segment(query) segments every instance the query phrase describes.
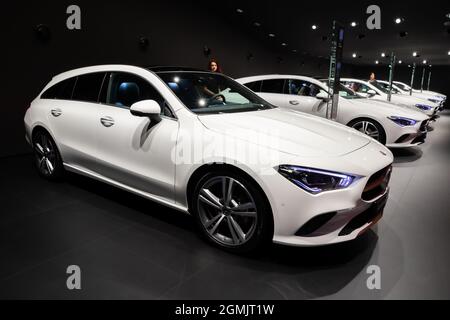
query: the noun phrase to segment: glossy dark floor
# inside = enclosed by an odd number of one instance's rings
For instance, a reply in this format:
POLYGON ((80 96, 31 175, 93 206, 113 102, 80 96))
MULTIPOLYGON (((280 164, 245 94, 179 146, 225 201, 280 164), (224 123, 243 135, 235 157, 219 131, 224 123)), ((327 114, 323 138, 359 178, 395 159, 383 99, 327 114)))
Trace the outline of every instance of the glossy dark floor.
POLYGON ((39 178, 34 170, 30 156, 25 156, 0 159, 0 190, 1 194, 0 235, 0 298, 19 298, 182 299, 302 299, 306 298, 403 299, 418 298, 450 299, 450 113, 446 111, 434 126, 435 131, 429 133, 427 143, 418 148, 395 152, 396 161, 391 184, 391 193, 384 217, 377 227, 353 242, 322 248, 294 248, 272 245, 262 257, 243 257, 231 255, 211 247, 198 238, 190 217, 100 183, 79 176, 69 175, 67 181, 60 183, 51 183, 39 178), (77 264, 81 269, 81 290, 69 291, 66 286, 66 267, 77 264), (367 267, 375 264, 381 268, 381 290, 368 290, 366 283, 368 276, 367 267))

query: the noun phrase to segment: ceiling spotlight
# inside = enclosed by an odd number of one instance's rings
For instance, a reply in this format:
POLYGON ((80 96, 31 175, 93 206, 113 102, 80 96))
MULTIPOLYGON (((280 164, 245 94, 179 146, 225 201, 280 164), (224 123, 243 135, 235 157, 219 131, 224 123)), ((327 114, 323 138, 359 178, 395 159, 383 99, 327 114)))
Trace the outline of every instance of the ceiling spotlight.
POLYGON ((318 28, 316 25, 312 25, 312 29, 315 30, 318 28))
POLYGON ((386 55, 383 51, 383 53, 381 53, 381 57, 386 57, 386 55))
POLYGON ((427 64, 427 60, 423 60, 423 64, 427 64))
POLYGON ((356 58, 357 56, 356 52, 355 54, 354 52, 352 55, 353 58, 356 58))
POLYGON ((450 51, 448 51, 448 55, 450 56, 450 51))
POLYGON ((283 46, 287 46, 287 44, 283 42, 281 45, 283 46))
POLYGON ((241 14, 242 13, 244 12, 242 9, 238 8, 237 7, 236 12, 241 14))
POLYGON ((402 60, 399 60, 398 63, 401 64, 402 64, 402 60))
POLYGON ((417 57, 418 53, 417 55, 417 52, 414 52, 412 53, 413 57, 417 57))
POLYGON ((351 22, 350 26, 351 24, 351 27, 356 27, 357 25, 357 23, 355 22, 351 22))
POLYGON ((269 33, 268 36, 272 38, 276 37, 275 36, 275 34, 271 33, 269 33))
POLYGON ((292 50, 293 53, 297 53, 299 51, 295 49, 292 50))
POLYGON ((404 20, 403 18, 398 17, 395 19, 395 23, 398 24, 402 23, 404 20))
POLYGON ((377 60, 376 59, 375 64, 379 64, 379 61, 377 60))
POLYGON ((256 27, 260 27, 261 25, 262 24, 258 22, 254 22, 253 26, 254 25, 256 27))

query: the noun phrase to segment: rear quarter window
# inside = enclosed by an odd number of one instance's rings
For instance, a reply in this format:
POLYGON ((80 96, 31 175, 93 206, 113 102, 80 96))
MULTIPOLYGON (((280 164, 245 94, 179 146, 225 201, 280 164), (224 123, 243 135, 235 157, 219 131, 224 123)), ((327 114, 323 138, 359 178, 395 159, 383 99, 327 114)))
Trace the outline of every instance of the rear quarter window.
POLYGON ((75 76, 74 78, 70 78, 62 81, 54 85, 49 88, 42 94, 40 98, 43 99, 53 99, 70 100, 72 97, 73 89, 77 79, 75 76))

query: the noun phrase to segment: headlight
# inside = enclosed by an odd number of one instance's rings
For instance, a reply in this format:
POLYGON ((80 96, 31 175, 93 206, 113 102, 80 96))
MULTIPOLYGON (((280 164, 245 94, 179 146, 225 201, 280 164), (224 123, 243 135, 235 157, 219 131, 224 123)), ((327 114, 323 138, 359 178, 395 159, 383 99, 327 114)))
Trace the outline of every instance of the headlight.
POLYGON ((420 104, 416 104, 416 107, 422 110, 423 110, 427 111, 432 109, 433 107, 428 105, 420 104))
POLYGON ((419 121, 417 121, 413 119, 401 117, 393 116, 391 116, 387 118, 394 122, 398 125, 403 127, 408 126, 413 126, 419 121))
POLYGON ((327 191, 343 189, 348 187, 360 177, 355 175, 351 175, 320 170, 290 165, 280 165, 278 169, 279 173, 298 186, 309 193, 316 194, 327 191))

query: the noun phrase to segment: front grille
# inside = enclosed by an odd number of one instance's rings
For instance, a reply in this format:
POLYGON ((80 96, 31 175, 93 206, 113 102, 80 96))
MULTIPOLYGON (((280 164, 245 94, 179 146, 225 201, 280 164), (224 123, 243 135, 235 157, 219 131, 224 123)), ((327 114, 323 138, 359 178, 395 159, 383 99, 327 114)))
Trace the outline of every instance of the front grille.
POLYGON ((362 199, 366 201, 372 200, 384 194, 387 189, 391 174, 392 166, 389 166, 377 172, 370 177, 362 194, 362 199))

